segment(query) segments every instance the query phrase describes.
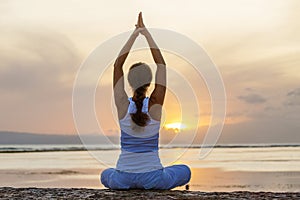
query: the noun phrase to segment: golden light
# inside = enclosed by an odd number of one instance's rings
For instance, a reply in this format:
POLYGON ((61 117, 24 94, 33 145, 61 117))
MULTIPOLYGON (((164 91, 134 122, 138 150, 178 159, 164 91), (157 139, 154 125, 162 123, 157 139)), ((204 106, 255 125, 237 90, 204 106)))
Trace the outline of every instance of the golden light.
POLYGON ((182 123, 178 122, 174 122, 176 123, 169 123, 164 126, 166 129, 173 129, 176 133, 186 128, 186 125, 182 123))

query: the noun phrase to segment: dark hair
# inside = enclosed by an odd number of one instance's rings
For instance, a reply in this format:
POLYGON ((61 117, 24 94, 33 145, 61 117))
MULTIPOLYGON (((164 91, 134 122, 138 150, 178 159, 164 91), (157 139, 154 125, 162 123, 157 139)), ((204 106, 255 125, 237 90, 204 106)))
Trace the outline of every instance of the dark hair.
POLYGON ((128 81, 134 92, 134 94, 132 100, 135 102, 137 110, 136 113, 131 114, 131 118, 135 124, 141 127, 142 127, 146 126, 149 120, 149 118, 148 114, 142 112, 143 102, 144 98, 146 97, 146 93, 148 88, 149 87, 152 80, 152 73, 150 68, 147 64, 140 62, 132 65, 129 70, 128 77, 128 81))

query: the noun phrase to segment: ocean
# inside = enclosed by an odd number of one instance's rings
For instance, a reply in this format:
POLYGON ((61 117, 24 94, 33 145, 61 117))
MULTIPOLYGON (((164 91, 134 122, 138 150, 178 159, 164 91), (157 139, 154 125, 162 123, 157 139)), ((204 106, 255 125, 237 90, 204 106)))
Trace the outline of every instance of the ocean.
MULTIPOLYGON (((175 164, 187 164, 192 170, 192 178, 190 182, 190 190, 211 191, 262 191, 285 192, 300 192, 300 144, 254 144, 252 145, 217 145, 212 150, 205 158, 200 159, 201 146, 193 146, 187 147, 179 145, 160 149, 160 157, 164 166, 175 164)), ((68 187, 103 188, 99 180, 99 175, 103 169, 115 166, 120 151, 118 147, 109 145, 88 146, 88 152, 85 147, 81 145, 0 145, 0 173, 1 179, 0 186, 25 187, 68 187)), ((183 186, 175 189, 184 190, 183 186)))

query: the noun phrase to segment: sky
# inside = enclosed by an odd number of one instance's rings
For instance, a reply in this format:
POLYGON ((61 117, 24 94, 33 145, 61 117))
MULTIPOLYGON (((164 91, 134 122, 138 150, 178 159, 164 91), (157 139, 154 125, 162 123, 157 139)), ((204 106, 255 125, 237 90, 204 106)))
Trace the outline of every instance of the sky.
MULTIPOLYGON (((227 113, 224 127, 219 142, 226 143, 300 143, 299 129, 300 113, 300 2, 296 0, 223 0, 204 1, 198 0, 150 1, 140 0, 106 1, 100 0, 79 1, 71 0, 67 1, 49 0, 39 1, 1 0, 0 5, 0 111, 0 130, 7 131, 60 134, 76 134, 72 111, 72 90, 76 75, 82 63, 97 46, 114 36, 133 29, 139 11, 143 12, 146 26, 152 28, 167 29, 185 35, 201 46, 218 68, 223 79, 227 97, 227 113)), ((211 113, 209 94, 201 77, 189 79, 193 74, 192 66, 181 58, 164 51, 167 64, 177 70, 193 83, 201 111, 199 116, 195 116, 192 112, 188 119, 197 117, 201 119, 198 125, 200 139, 204 136, 207 130, 211 113)), ((96 110, 99 123, 106 135, 117 135, 119 132, 115 117, 115 109, 111 104, 111 78, 112 66, 108 66, 104 75, 100 79, 96 95, 96 110), (102 103, 104 98, 106 104, 102 103)), ((192 102, 180 102, 178 96, 170 90, 167 94, 163 118, 163 126, 181 121, 181 104, 187 105, 192 102)), ((140 51, 130 54, 125 68, 137 60, 153 63, 150 53, 145 51, 140 51)), ((169 134, 189 134, 193 128, 186 123, 185 128, 179 131, 174 128, 161 130, 169 134)), ((187 86, 178 84, 178 89, 185 91, 187 86)), ((179 83, 170 76, 168 83, 179 83)), ((90 129, 91 133, 97 131, 90 129)))

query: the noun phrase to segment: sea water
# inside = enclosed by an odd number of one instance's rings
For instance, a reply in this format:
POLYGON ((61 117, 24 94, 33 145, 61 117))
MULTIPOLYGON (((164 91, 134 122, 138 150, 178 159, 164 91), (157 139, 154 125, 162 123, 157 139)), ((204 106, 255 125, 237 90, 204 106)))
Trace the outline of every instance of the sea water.
MULTIPOLYGON (((180 145, 166 148, 160 148, 160 155, 162 163, 166 166, 174 164, 187 164, 192 170, 192 179, 190 185, 191 190, 218 191, 248 190, 255 191, 300 191, 300 145, 296 144, 271 144, 263 145, 218 145, 204 158, 200 159, 200 152, 201 148, 199 146, 185 147, 180 145)), ((86 147, 80 145, 0 145, 0 170, 4 173, 10 172, 12 177, 15 173, 33 174, 34 171, 41 171, 45 174, 54 174, 58 172, 74 171, 78 170, 80 172, 74 174, 66 173, 65 178, 63 173, 58 174, 62 183, 66 177, 75 176, 73 177, 94 179, 94 182, 99 182, 99 174, 84 172, 91 170, 103 169, 115 166, 120 151, 118 147, 108 145, 94 146, 89 146, 87 152, 86 147)), ((11 181, 9 185, 2 181, 0 186, 20 186, 11 181)), ((39 182, 29 181, 28 186, 34 186, 39 187, 39 182)), ((82 184, 81 187, 99 188, 99 184, 93 186, 92 184, 86 185, 82 184)), ((49 187, 55 187, 55 181, 49 187)), ((16 181, 21 181, 17 179, 18 174, 16 174, 16 181)), ((32 176, 26 176, 29 180, 32 176)), ((21 186, 27 186, 25 183, 21 186)))

